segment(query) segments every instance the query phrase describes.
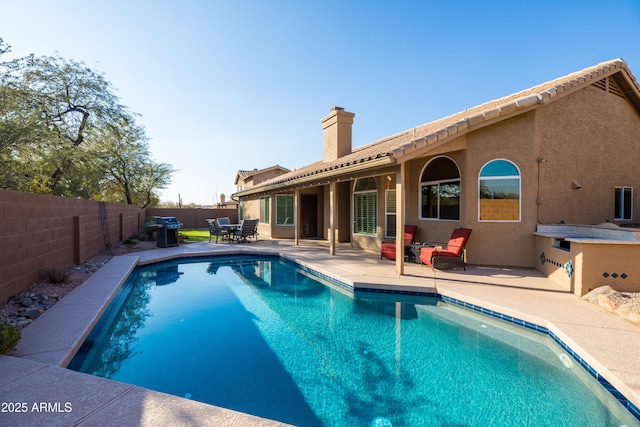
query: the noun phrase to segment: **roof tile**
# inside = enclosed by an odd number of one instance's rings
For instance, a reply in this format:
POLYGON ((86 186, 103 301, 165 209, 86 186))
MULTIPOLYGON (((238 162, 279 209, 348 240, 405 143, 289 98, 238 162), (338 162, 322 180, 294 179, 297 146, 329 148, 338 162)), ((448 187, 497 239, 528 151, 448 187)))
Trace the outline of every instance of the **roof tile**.
MULTIPOLYGON (((503 116, 507 116, 521 110, 526 110, 549 101, 563 93, 589 84, 622 69, 627 69, 626 77, 637 87, 637 82, 622 59, 614 59, 541 84, 533 87, 477 106, 396 134, 354 149, 349 154, 330 162, 319 161, 275 178, 252 188, 277 188, 290 182, 321 173, 335 170, 385 157, 401 158, 403 155, 444 140, 466 130, 472 130, 483 123, 503 116)), ((239 195, 252 193, 240 192, 239 195)))

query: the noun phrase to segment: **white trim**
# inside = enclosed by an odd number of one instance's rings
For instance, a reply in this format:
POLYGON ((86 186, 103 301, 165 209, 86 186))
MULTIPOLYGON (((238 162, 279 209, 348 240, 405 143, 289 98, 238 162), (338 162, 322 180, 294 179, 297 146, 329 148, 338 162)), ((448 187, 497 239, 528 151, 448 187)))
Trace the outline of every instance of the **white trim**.
POLYGON ((392 235, 389 234, 388 226, 389 222, 388 217, 392 215, 394 216, 394 221, 398 220, 397 219, 397 209, 396 205, 397 191, 396 189, 386 188, 385 191, 385 214, 384 212, 385 217, 384 219, 385 221, 384 226, 385 224, 384 237, 387 238, 394 238, 396 237, 395 233, 392 235), (391 204, 393 207, 393 212, 389 212, 389 195, 392 191, 395 195, 391 204))
POLYGON ((275 215, 276 213, 275 224, 277 226, 281 226, 285 227, 287 226, 291 227, 295 225, 295 195, 286 193, 288 194, 276 194, 275 197, 276 198, 275 203, 275 215), (278 221, 278 199, 283 197, 288 197, 292 198, 291 213, 291 217, 292 224, 280 223, 278 221))
POLYGON ((271 223, 271 198, 270 194, 265 196, 261 196, 259 199, 259 223, 265 224, 266 225, 270 225, 271 223), (268 222, 264 222, 263 213, 267 214, 268 216, 268 222), (264 211, 262 206, 264 201, 268 201, 268 206, 264 206, 264 211))
POLYGON ((462 180, 459 166, 457 165, 456 161, 449 157, 444 155, 440 155, 431 159, 424 165, 419 174, 418 195, 418 220, 433 221, 460 222, 462 217, 462 180), (441 183, 449 183, 452 182, 458 182, 460 190, 459 201, 459 219, 440 218, 440 198, 438 197, 437 216, 436 218, 427 217, 423 217, 422 212, 422 186, 427 185, 438 184, 438 196, 439 196, 440 192, 439 188, 441 183), (453 178, 434 181, 422 181, 422 177, 427 167, 435 160, 440 158, 444 158, 450 160, 456 168, 458 172, 458 178, 453 178))
MULTIPOLYGON (((614 186, 614 196, 615 194, 615 189, 621 189, 620 198, 619 202, 621 207, 622 212, 622 217, 617 216, 618 212, 614 212, 614 221, 629 221, 633 219, 633 215, 634 195, 633 187, 627 186, 614 186), (624 193, 625 189, 631 189, 630 214, 630 218, 625 218, 624 215, 625 208, 624 197, 624 193)), ((615 202, 614 204, 614 211, 615 209, 615 202)))
POLYGON ((369 191, 361 191, 353 193, 353 203, 354 225, 354 235, 359 235, 373 237, 378 235, 377 227, 378 229, 378 217, 377 213, 378 209, 378 191, 367 190, 369 191), (375 232, 371 233, 360 232, 356 231, 356 220, 357 216, 355 211, 356 209, 356 195, 366 195, 368 194, 375 196, 375 206, 374 210, 375 214, 375 232))
POLYGON ((378 198, 379 192, 377 180, 373 177, 364 177, 365 178, 360 178, 354 181, 352 197, 353 232, 353 235, 358 235, 372 237, 377 237, 378 233, 378 205, 379 203, 378 198), (374 210, 375 214, 375 229, 374 233, 365 233, 356 231, 356 195, 363 194, 367 194, 369 193, 374 194, 376 198, 375 203, 376 205, 374 210), (373 178, 376 187, 375 189, 371 189, 359 191, 355 191, 358 181, 364 179, 368 179, 373 178))
POLYGON ((515 223, 522 222, 522 174, 515 162, 504 158, 495 158, 485 163, 479 170, 477 178, 477 190, 478 222, 515 223), (482 220, 480 217, 481 214, 480 209, 480 203, 481 199, 480 194, 480 180, 503 180, 505 179, 518 179, 518 220, 482 220), (510 175, 508 176, 497 176, 481 177, 480 175, 482 171, 487 165, 497 161, 504 161, 509 163, 515 167, 518 173, 517 176, 510 175))

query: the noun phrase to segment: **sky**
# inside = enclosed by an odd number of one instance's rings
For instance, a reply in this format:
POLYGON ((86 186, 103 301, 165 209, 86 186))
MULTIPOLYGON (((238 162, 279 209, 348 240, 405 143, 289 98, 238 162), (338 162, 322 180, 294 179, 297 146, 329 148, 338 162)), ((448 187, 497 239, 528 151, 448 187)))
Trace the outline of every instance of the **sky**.
POLYGON ((153 159, 175 167, 171 185, 159 194, 162 201, 187 204, 211 205, 236 191, 234 181, 238 170, 260 169, 278 165, 294 170, 322 159, 323 146, 321 121, 335 105, 355 114, 352 144, 354 148, 614 58, 624 58, 636 78, 640 78, 640 0, 539 0, 533 1, 427 0, 363 1, 271 0, 120 0, 100 1, 0 0, 0 36, 13 50, 2 61, 29 55, 55 55, 81 62, 104 75, 123 105, 140 115, 139 122, 146 130, 153 159))

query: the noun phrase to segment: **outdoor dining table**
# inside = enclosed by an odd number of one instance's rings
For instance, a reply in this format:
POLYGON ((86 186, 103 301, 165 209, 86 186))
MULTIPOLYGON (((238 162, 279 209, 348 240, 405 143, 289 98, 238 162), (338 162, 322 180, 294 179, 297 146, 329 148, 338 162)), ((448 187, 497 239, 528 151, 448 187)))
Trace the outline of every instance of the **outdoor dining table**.
POLYGON ((229 232, 228 236, 229 240, 232 240, 235 233, 237 231, 241 229, 242 224, 220 224, 220 228, 223 230, 228 230, 229 232))

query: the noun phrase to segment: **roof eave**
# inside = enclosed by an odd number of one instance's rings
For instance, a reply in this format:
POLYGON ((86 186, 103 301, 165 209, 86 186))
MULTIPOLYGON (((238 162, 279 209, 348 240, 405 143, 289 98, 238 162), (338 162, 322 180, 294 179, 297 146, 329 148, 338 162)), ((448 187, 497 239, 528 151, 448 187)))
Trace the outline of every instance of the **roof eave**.
POLYGON ((634 77, 628 69, 625 61, 617 60, 609 66, 536 93, 521 97, 501 106, 483 111, 467 117, 453 124, 435 131, 396 147, 393 151, 394 157, 401 163, 423 155, 427 152, 440 146, 445 143, 472 131, 477 130, 495 123, 530 111, 561 98, 590 85, 598 80, 621 73, 624 78, 626 84, 623 90, 628 99, 640 110, 640 87, 634 77))
POLYGON ((397 163, 395 158, 390 154, 373 159, 319 172, 294 178, 286 181, 263 186, 256 187, 235 193, 231 197, 238 198, 242 198, 267 194, 300 186, 307 184, 325 180, 328 182, 344 175, 378 167, 391 165, 397 163))

